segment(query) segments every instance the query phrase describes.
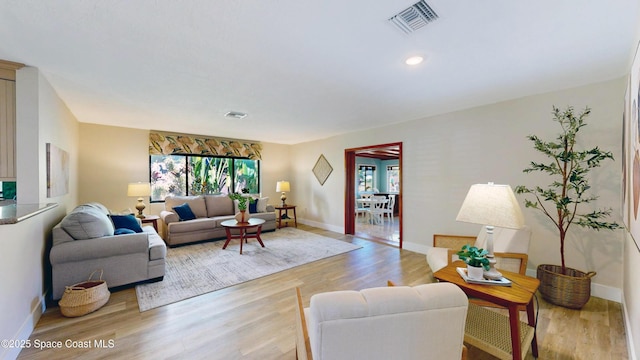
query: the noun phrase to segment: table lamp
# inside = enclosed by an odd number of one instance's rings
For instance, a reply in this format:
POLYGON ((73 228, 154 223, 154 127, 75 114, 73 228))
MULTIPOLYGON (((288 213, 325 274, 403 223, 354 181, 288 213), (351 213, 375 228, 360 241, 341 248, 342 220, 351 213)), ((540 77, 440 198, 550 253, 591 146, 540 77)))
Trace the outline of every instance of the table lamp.
POLYGON ((521 209, 516 199, 513 191, 509 185, 499 185, 491 183, 485 184, 476 184, 472 185, 468 193, 456 218, 457 221, 466 222, 485 225, 487 233, 486 245, 488 254, 487 257, 490 262, 490 270, 484 272, 484 276, 489 279, 500 279, 503 275, 495 269, 493 234, 494 227, 517 229, 524 227, 524 221, 521 209))
POLYGON ((138 211, 136 217, 141 218, 145 218, 143 211, 146 207, 143 201, 143 197, 149 196, 151 194, 150 187, 150 183, 145 183, 139 182, 137 183, 129 183, 128 188, 127 195, 131 197, 138 197, 138 202, 135 207, 138 211))
POLYGON ((286 206, 286 192, 290 191, 290 183, 287 181, 279 181, 277 182, 276 191, 278 192, 282 192, 281 198, 282 202, 282 206, 286 206))

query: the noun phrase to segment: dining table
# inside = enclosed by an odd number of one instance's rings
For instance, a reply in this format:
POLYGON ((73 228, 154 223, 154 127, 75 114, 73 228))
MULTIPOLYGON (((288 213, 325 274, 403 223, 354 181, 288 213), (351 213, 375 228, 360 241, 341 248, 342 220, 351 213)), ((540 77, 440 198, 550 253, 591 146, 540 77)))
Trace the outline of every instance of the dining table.
POLYGON ((389 201, 389 199, 385 197, 384 199, 377 199, 373 197, 367 198, 357 198, 356 201, 359 207, 368 208, 370 212, 369 221, 372 224, 381 224, 381 221, 377 221, 370 210, 375 208, 377 204, 382 204, 384 207, 389 201))

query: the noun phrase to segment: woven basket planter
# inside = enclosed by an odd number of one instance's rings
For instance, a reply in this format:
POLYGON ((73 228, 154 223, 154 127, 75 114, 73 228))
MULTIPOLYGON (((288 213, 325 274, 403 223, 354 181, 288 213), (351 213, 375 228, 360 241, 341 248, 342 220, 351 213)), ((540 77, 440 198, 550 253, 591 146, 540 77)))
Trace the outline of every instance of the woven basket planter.
POLYGON ((75 317, 82 316, 97 310, 107 303, 110 297, 110 293, 107 286, 106 281, 102 280, 102 273, 99 280, 91 280, 94 271, 86 282, 82 282, 71 286, 67 286, 59 303, 60 310, 63 316, 68 317, 75 317))
POLYGON ((588 301, 590 297, 590 292, 591 278, 597 274, 594 272, 585 273, 581 271, 566 267, 566 274, 562 274, 562 267, 557 265, 542 264, 537 267, 537 277, 541 282, 539 290, 545 300, 553 304, 573 309, 581 309, 588 301))

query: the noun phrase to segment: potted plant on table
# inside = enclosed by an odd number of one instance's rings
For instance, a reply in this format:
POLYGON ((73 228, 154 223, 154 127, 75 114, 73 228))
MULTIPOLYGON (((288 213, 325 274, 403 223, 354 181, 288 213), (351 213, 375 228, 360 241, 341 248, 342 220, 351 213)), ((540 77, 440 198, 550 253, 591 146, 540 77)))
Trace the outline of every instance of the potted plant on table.
POLYGON ((237 193, 232 193, 227 196, 233 200, 238 200, 238 208, 239 212, 235 214, 236 221, 240 223, 247 223, 250 217, 250 213, 247 210, 248 203, 253 203, 256 201, 252 197, 244 195, 237 193))
POLYGON ((490 270, 490 264, 489 259, 485 256, 489 253, 485 250, 468 244, 463 246, 461 250, 457 252, 458 257, 467 264, 467 274, 469 278, 477 280, 483 279, 484 270, 490 270))
POLYGON ((565 263, 565 241, 567 232, 572 224, 596 230, 605 229, 613 230, 620 227, 617 223, 604 221, 611 213, 611 209, 601 209, 583 213, 579 212, 580 205, 590 203, 597 200, 597 196, 587 194, 590 189, 588 175, 591 170, 600 166, 602 162, 608 159, 613 160, 612 153, 596 147, 586 150, 575 149, 577 135, 580 129, 586 125, 584 120, 590 113, 590 108, 586 107, 582 113, 576 115, 572 106, 563 111, 553 106, 553 120, 559 123, 562 129, 555 141, 544 141, 533 135, 526 137, 534 143, 534 148, 552 160, 547 163, 531 162, 529 167, 522 171, 526 173, 541 172, 550 175, 550 183, 544 187, 539 186, 529 187, 521 185, 516 187, 516 193, 533 196, 533 200, 525 199, 525 207, 539 210, 553 223, 559 234, 561 265, 540 264, 537 269, 537 276, 541 282, 540 291, 544 299, 554 304, 570 308, 580 309, 589 300, 591 279, 596 273, 592 272, 587 273, 567 267, 565 263))

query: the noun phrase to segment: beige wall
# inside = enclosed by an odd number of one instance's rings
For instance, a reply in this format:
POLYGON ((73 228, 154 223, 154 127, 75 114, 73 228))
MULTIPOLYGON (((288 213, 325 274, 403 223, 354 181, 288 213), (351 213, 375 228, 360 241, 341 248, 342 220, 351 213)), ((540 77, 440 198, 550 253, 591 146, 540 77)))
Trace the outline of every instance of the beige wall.
MULTIPOLYGON (((13 225, 0 225, 0 240, 2 247, 0 254, 0 310, 0 339, 27 339, 31 333, 41 314, 44 303, 44 297, 50 283, 50 272, 46 261, 49 246, 51 229, 75 203, 76 197, 78 123, 43 76, 35 68, 27 67, 17 72, 17 172, 18 202, 22 204, 45 203, 57 203, 58 207, 13 225), (46 198, 46 143, 52 143, 68 152, 70 156, 70 193, 56 198, 46 198)), ((0 348, 0 358, 13 358, 19 353, 17 349, 0 348)))
MULTIPOLYGON (((127 197, 127 184, 131 182, 148 181, 149 177, 148 130, 143 130, 83 123, 80 126, 80 153, 79 166, 81 170, 79 185, 79 202, 100 202, 113 211, 119 211, 132 208, 135 212, 136 198, 127 197)), ((287 179, 290 173, 289 146, 269 143, 263 143, 261 178, 263 196, 270 196, 269 204, 276 204, 279 200, 280 195, 275 192, 276 182, 280 179, 287 179)), ((149 203, 148 197, 145 201, 146 207, 145 214, 159 214, 164 208, 164 203, 149 203)))
MULTIPOLYGON (((304 221, 342 232, 344 228, 344 149, 393 142, 403 142, 403 205, 404 247, 422 253, 431 245, 433 233, 477 234, 482 226, 455 222, 455 216, 471 184, 489 182, 532 185, 546 180, 537 176, 523 174, 522 169, 537 156, 526 136, 530 134, 554 138, 558 131, 557 124, 551 120, 551 106, 555 104, 561 107, 572 105, 579 109, 589 105, 593 110, 581 137, 585 146, 596 144, 615 153, 616 159, 620 158, 621 122, 625 79, 612 81, 509 101, 399 124, 383 128, 344 135, 293 146, 292 161, 294 170, 293 183, 299 185, 293 192, 301 209, 300 214, 304 221), (335 170, 324 185, 320 186, 310 170, 320 154, 324 154, 335 170)), ((617 289, 621 289, 622 251, 622 232, 592 232, 575 229, 570 238, 567 251, 568 265, 583 270, 593 270, 599 272, 593 282, 617 289)), ((540 263, 559 263, 558 239, 549 225, 536 213, 528 209, 524 211, 527 223, 533 228, 533 237, 530 249, 530 268, 534 268, 540 263)), ((600 169, 593 181, 594 188, 601 197, 598 204, 615 209, 614 220, 620 221, 620 162, 614 162, 600 169)))
MULTIPOLYGON (((100 202, 113 211, 118 211, 129 208, 135 210, 136 198, 127 197, 127 187, 129 182, 149 181, 149 131, 136 129, 80 123, 80 150, 79 165, 80 169, 79 184, 79 203, 92 202, 100 202)), ((148 198, 144 203, 149 205, 148 198)), ((149 214, 149 209, 144 212, 149 214)))

